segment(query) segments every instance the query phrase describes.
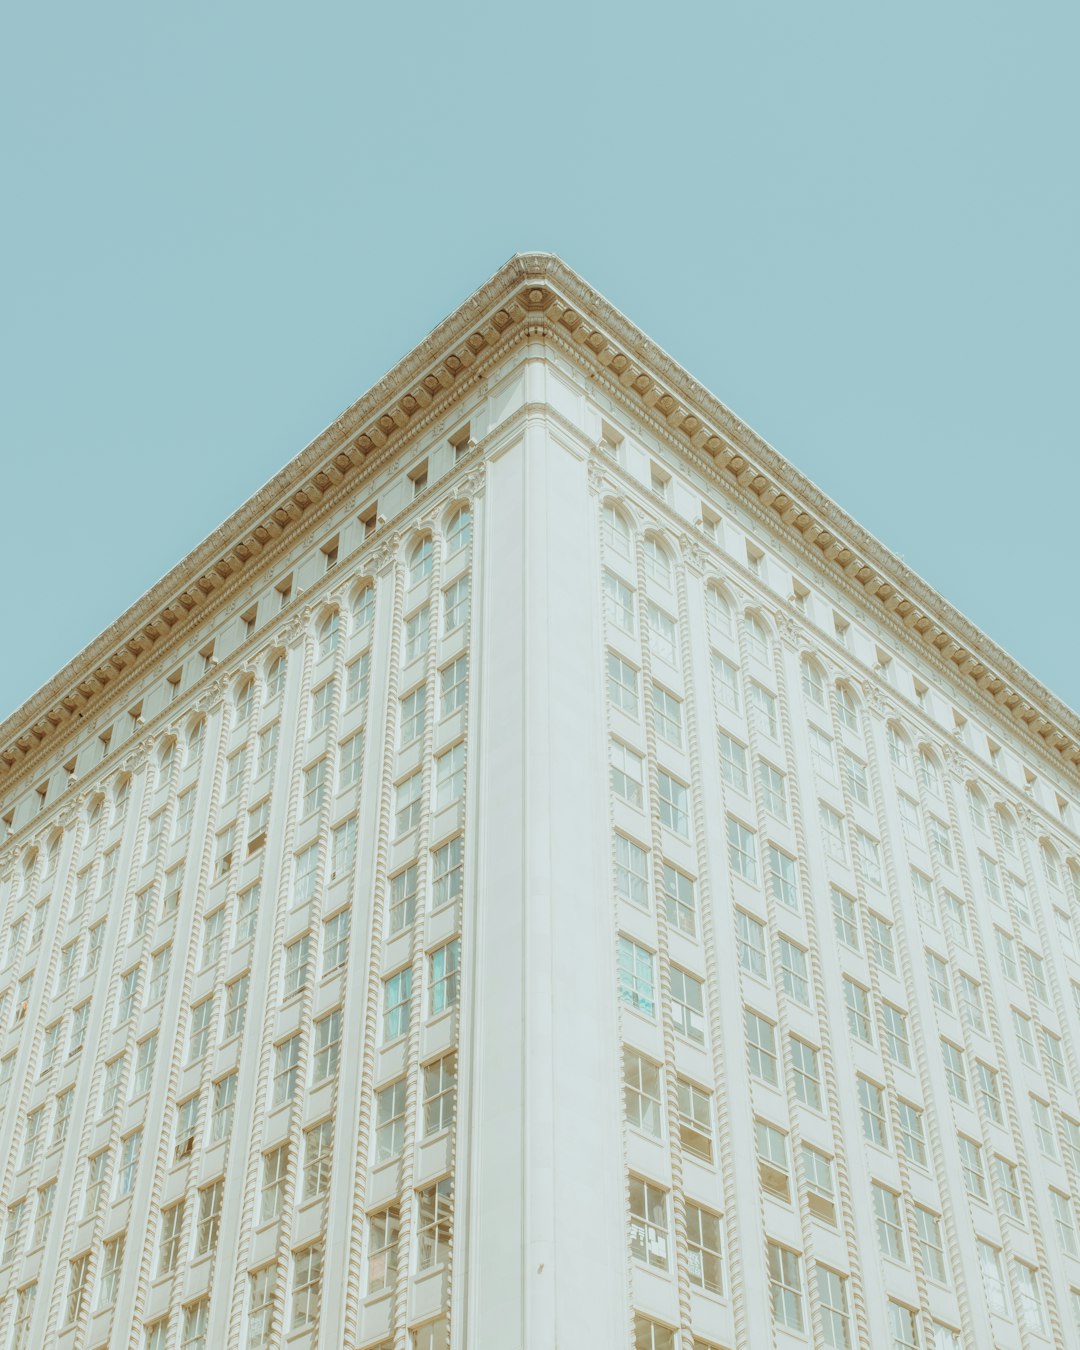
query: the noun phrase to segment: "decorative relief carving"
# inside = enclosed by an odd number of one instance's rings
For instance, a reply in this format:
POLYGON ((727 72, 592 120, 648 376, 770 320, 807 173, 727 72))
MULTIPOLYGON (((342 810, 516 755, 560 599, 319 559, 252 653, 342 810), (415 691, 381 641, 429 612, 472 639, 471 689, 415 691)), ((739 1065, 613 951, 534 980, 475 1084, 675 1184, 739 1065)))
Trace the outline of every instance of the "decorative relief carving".
POLYGON ((799 651, 807 645, 805 635, 800 625, 784 613, 773 613, 772 617, 782 644, 790 650, 799 651))
POLYGON ((592 495, 599 496, 608 484, 604 466, 594 459, 590 459, 587 464, 588 489, 592 495))
POLYGON ((940 747, 940 752, 949 773, 957 780, 963 780, 966 774, 966 761, 958 749, 953 744, 946 744, 940 747))
POLYGON ((703 573, 707 564, 707 555, 697 540, 688 535, 683 534, 680 539, 685 563, 699 575, 703 573))
MULTIPOLYGON (((476 464, 462 480, 460 486, 462 492, 469 498, 477 498, 483 494, 486 478, 484 464, 476 464)), ((470 445, 476 444, 470 441, 470 445)))
POLYGON ((883 719, 893 719, 896 715, 896 710, 894 706, 875 682, 871 680, 864 680, 861 686, 864 698, 868 707, 874 715, 883 719))
POLYGON ((384 575, 390 572, 396 560, 401 540, 400 534, 396 533, 392 536, 383 540, 375 550, 371 558, 371 570, 379 575, 384 575))

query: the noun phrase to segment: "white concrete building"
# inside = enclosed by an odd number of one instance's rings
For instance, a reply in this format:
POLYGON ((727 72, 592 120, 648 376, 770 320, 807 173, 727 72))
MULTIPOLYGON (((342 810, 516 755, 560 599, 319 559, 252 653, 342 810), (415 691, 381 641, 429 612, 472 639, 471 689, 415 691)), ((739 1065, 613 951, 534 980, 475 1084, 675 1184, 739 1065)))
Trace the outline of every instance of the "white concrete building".
POLYGON ((0 729, 0 1347, 417 1350, 751 1350, 808 1346, 988 1350, 1080 1345, 1080 843, 1078 719, 553 257, 517 257, 0 729))

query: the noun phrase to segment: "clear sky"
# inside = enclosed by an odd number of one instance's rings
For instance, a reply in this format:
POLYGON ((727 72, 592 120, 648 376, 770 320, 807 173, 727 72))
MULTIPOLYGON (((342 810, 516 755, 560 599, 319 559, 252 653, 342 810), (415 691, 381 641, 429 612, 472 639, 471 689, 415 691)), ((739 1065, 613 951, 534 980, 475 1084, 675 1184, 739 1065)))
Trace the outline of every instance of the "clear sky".
POLYGON ((2 170, 0 333, 0 719, 9 713, 202 539, 516 250, 553 250, 1056 693, 1080 707, 1080 643, 1076 625, 1078 457, 1074 408, 1078 365, 1077 6, 974 4, 616 3, 210 4, 9 6, 0 51, 2 170))

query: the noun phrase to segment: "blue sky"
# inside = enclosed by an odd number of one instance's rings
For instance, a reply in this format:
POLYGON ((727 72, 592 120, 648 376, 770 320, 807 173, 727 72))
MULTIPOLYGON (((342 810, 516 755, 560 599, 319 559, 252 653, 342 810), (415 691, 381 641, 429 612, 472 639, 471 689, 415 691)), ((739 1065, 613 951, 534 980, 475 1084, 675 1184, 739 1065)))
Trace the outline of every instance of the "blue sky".
POLYGON ((1072 396, 1078 364, 1076 6, 793 4, 492 4, 465 5, 66 5, 9 9, 0 56, 3 165, 0 446, 1 718, 15 708, 309 441, 514 251, 554 250, 1057 694, 1080 707, 1075 504, 1080 483, 1072 396))

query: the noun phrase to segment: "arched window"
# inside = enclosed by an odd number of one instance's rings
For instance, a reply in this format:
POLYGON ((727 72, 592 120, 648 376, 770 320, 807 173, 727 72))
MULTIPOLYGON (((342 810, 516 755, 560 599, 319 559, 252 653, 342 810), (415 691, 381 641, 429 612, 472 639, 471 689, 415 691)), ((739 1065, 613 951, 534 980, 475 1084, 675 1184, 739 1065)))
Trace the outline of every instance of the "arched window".
POLYGON ((187 742, 187 764, 195 763, 200 757, 204 748, 206 724, 205 719, 199 718, 190 726, 187 742))
POLYGON ((979 831, 984 834, 989 834, 990 830, 986 801, 981 792, 974 784, 968 784, 968 791, 969 803, 974 824, 979 831))
POLYGON ((910 773, 910 756, 907 740, 903 733, 895 723, 888 723, 886 730, 888 748, 890 759, 895 768, 905 773, 910 773))
POLYGON ((409 569, 409 580, 411 586, 415 586, 431 574, 433 551, 431 536, 424 536, 414 547, 410 556, 409 569))
POLYGON ((38 854, 36 849, 30 849, 27 854, 22 867, 21 890, 24 893, 28 891, 32 884, 34 872, 38 854))
POLYGON ((805 697, 823 710, 826 706, 825 681, 821 671, 817 664, 809 658, 804 657, 801 664, 802 684, 805 697))
POLYGON ((60 849, 63 835, 58 832, 51 836, 47 844, 45 852, 45 866, 44 871, 46 876, 50 876, 57 870, 60 849))
POLYGON ((837 716, 842 725, 852 732, 859 733, 859 724, 858 705, 852 692, 846 684, 838 683, 835 688, 835 695, 834 699, 837 716))
POLYGON ((1072 893, 1072 898, 1075 903, 1080 904, 1080 863, 1070 859, 1067 865, 1067 873, 1069 886, 1072 893))
POLYGON ((751 656, 764 664, 768 664, 770 657, 770 640, 768 631, 759 617, 750 611, 744 615, 744 630, 751 656))
POLYGON ((918 762, 920 779, 925 789, 933 795, 940 798, 943 794, 942 781, 940 769, 936 760, 930 751, 925 747, 920 750, 918 762))
POLYGON ((1004 846, 1008 852, 1015 855, 1018 851, 1018 844, 1015 823, 1011 814, 1005 807, 999 807, 997 814, 1000 829, 1004 846))
POLYGON ((716 583, 711 583, 707 586, 705 598, 707 621, 714 632, 730 639, 734 637, 732 606, 728 598, 716 583))
POLYGON ((1044 869, 1049 885, 1055 889, 1060 890, 1062 886, 1061 871, 1059 859, 1056 849, 1049 842, 1044 840, 1041 847, 1044 869))
POLYGON ((123 775, 118 781, 114 792, 113 805, 113 821, 121 820, 125 812, 130 795, 131 781, 131 775, 123 775))
POLYGON ((281 694, 284 688, 287 668, 286 659, 284 653, 279 653, 271 661, 267 671, 267 699, 272 699, 281 694))
POLYGON ((663 544, 653 536, 648 536, 645 541, 645 566, 646 574, 664 588, 670 589, 672 582, 672 571, 670 558, 663 544))
POLYGON ((374 586, 368 583, 363 585, 355 594, 352 604, 352 619, 354 632, 360 632, 372 623, 374 615, 374 586))
POLYGON ((249 721, 252 715, 254 704, 254 679, 246 678, 240 684, 237 690, 235 704, 237 718, 240 723, 245 723, 249 721))
POLYGON ((103 809, 104 797, 98 794, 91 803, 88 810, 88 827, 91 843, 100 829, 103 819, 103 809))
POLYGON ((632 536, 630 526, 620 511, 608 502, 604 507, 602 516, 604 541, 617 553, 628 560, 632 553, 632 536))
POLYGON ((168 781, 170 777, 176 749, 176 743, 175 738, 169 737, 164 741, 159 755, 158 764, 157 781, 159 786, 168 781))
POLYGON ((462 506, 454 515, 449 523, 447 535, 448 556, 454 556, 468 546, 471 540, 472 526, 471 509, 467 506, 462 506))
POLYGON ((331 654, 336 648, 338 644, 340 628, 340 617, 337 610, 333 610, 325 616, 318 630, 317 657, 321 659, 331 654))

